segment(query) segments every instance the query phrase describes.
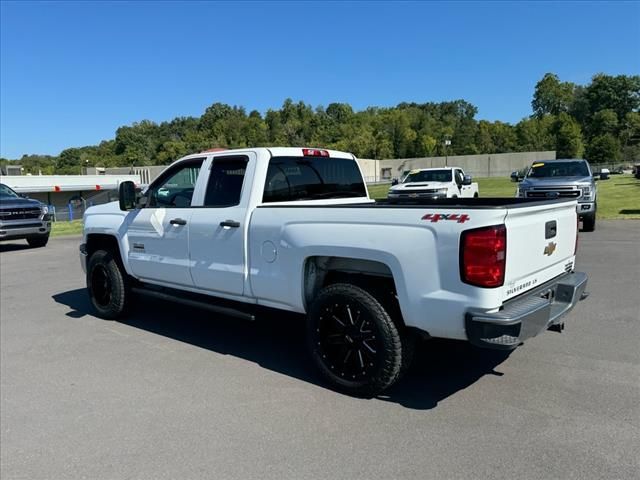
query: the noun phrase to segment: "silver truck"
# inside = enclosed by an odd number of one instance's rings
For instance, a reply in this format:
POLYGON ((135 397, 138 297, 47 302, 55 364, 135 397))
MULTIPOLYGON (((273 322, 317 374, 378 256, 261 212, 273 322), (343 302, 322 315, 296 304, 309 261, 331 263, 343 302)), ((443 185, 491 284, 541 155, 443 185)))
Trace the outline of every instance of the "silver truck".
POLYGON ((597 203, 597 190, 594 176, 588 162, 583 159, 559 159, 534 162, 528 170, 525 176, 521 181, 512 175, 512 179, 520 181, 515 196, 534 199, 569 198, 578 200, 577 213, 582 222, 584 231, 595 231, 597 203))
POLYGON ((0 241, 7 240, 26 239, 31 247, 44 247, 48 241, 51 228, 51 224, 48 207, 39 201, 23 197, 4 184, 0 184, 0 241))

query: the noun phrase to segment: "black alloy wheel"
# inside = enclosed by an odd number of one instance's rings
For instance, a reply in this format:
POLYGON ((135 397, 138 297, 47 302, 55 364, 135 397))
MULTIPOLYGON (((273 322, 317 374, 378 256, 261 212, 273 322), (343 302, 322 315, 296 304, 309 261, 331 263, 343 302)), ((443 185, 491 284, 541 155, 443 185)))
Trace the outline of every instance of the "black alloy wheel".
POLYGON ((396 326, 384 307, 369 293, 361 288, 351 284, 334 284, 322 289, 313 305, 309 314, 308 325, 309 346, 313 358, 320 371, 331 383, 337 389, 353 395, 362 396, 373 396, 392 385, 399 378, 402 361, 402 345, 400 335, 396 326))
POLYGON ((380 349, 379 340, 376 339, 376 332, 369 315, 358 307, 345 302, 326 306, 319 318, 319 324, 317 330, 319 339, 317 343, 323 359, 333 372, 343 378, 359 381, 367 377, 379 362, 378 353, 380 349))
POLYGON ((91 282, 94 300, 99 306, 104 307, 108 306, 112 299, 112 283, 108 273, 104 265, 98 263, 91 272, 91 282))
POLYGON ((92 303, 99 317, 107 319, 121 318, 131 304, 130 279, 121 265, 112 253, 104 250, 98 250, 91 255, 88 262, 86 279, 88 292, 92 303))

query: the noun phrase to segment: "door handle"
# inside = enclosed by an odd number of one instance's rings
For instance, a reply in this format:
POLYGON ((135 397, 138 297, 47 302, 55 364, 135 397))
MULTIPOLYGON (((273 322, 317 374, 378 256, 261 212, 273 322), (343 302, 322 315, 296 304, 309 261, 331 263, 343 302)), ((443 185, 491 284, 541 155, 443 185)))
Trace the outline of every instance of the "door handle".
POLYGON ((170 222, 169 223, 173 225, 186 225, 187 223, 187 221, 181 218, 177 218, 170 220, 170 222))
POLYGON ((225 227, 231 227, 236 228, 240 227, 240 223, 236 221, 230 220, 227 220, 220 222, 220 226, 225 227))

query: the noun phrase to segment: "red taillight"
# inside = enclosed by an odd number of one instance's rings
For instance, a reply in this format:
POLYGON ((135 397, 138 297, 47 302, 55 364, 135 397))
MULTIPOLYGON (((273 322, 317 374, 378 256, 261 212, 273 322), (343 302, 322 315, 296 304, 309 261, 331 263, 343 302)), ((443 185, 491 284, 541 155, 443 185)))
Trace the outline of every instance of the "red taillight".
POLYGON ((308 149, 304 148, 306 149, 302 149, 304 157, 305 156, 328 157, 330 156, 328 151, 327 150, 315 149, 308 149))
POLYGON ((577 253, 578 245, 578 237, 580 222, 579 216, 577 212, 576 213, 576 233, 574 251, 574 257, 577 253))
POLYGON ((504 282, 506 259, 506 228, 503 224, 498 226, 485 227, 462 232, 460 244, 461 273, 462 281, 472 285, 488 288, 492 288, 502 286, 504 282))

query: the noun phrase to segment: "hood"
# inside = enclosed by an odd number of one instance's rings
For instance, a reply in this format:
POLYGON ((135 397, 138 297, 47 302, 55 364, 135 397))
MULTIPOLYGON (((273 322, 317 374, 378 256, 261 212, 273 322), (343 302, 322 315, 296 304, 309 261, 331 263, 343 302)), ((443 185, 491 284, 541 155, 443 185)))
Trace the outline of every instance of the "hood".
POLYGON ((20 198, 2 198, 0 201, 0 209, 17 208, 39 208, 43 205, 40 201, 32 199, 20 198))
POLYGON ((539 178, 533 177, 526 177, 521 183, 521 185, 534 187, 538 186, 542 187, 551 186, 560 186, 582 184, 590 185, 593 181, 592 177, 587 176, 583 177, 568 176, 566 177, 543 177, 539 178))
POLYGON ((115 201, 104 204, 102 204, 90 207, 85 211, 85 216, 99 214, 115 214, 123 216, 126 216, 127 212, 120 210, 119 201, 115 201))
POLYGON ((404 183, 396 185, 391 187, 391 191, 399 191, 419 189, 433 189, 448 188, 450 184, 449 182, 411 182, 409 183, 404 183))

